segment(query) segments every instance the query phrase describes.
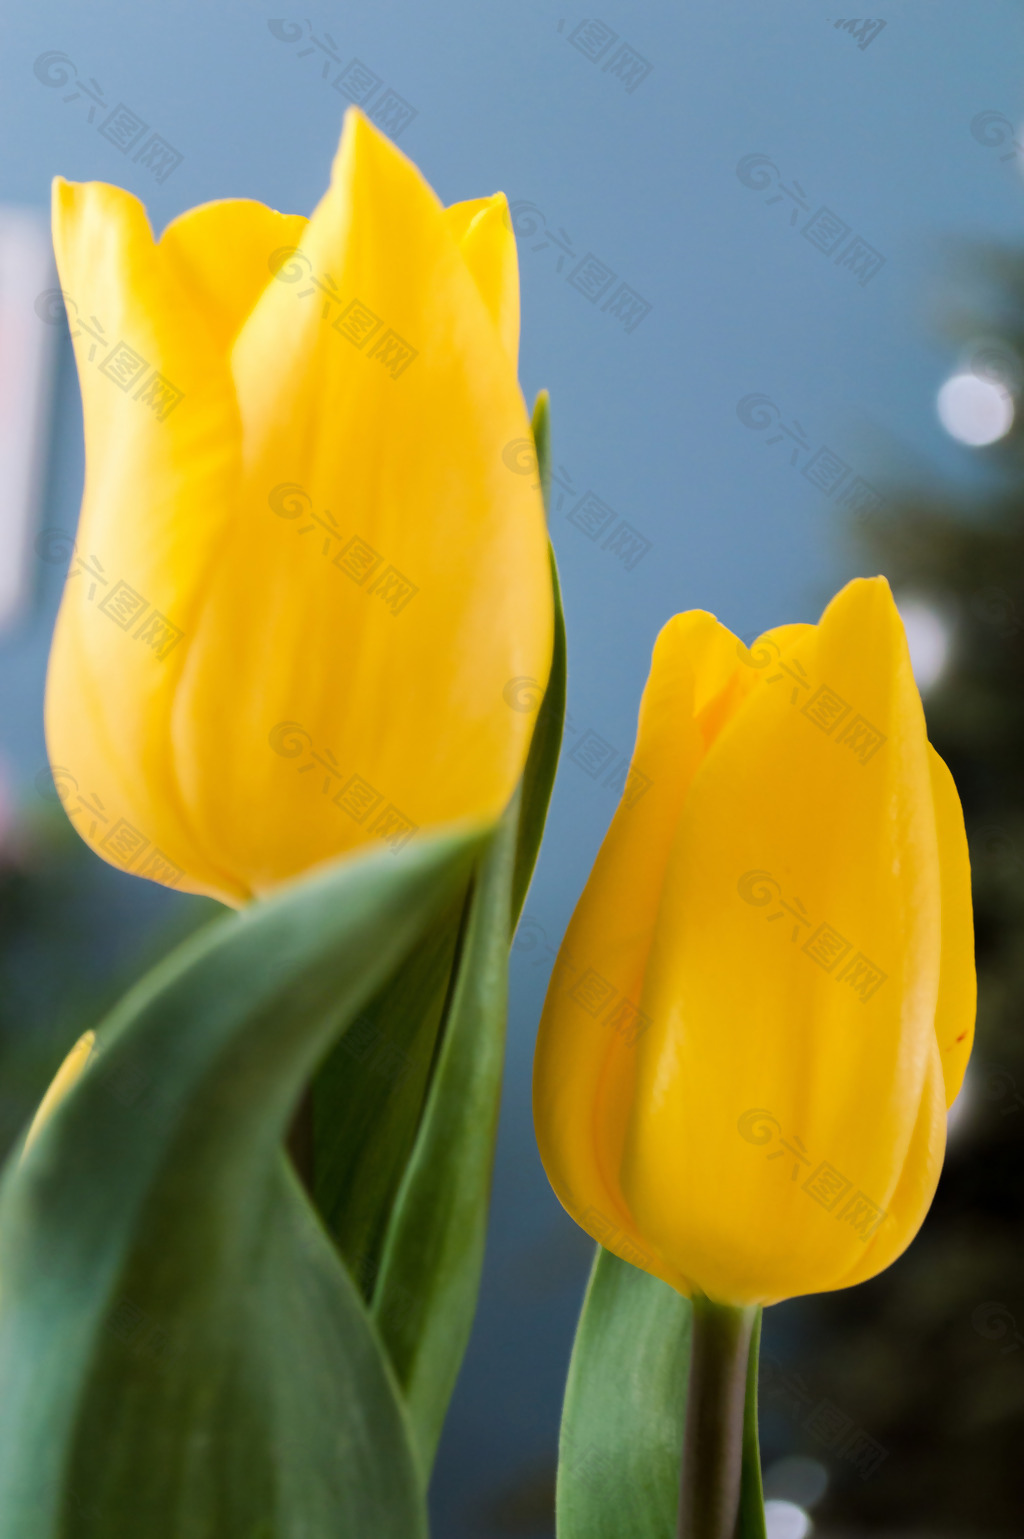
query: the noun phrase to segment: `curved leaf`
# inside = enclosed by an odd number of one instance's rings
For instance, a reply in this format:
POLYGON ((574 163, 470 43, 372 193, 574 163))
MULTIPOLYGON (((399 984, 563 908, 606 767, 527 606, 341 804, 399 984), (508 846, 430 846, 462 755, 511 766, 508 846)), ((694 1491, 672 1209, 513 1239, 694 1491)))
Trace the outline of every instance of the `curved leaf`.
MULTIPOLYGON (((545 693, 539 710, 522 784, 522 800, 513 885, 512 906, 513 926, 519 918, 539 851, 557 767, 565 716, 567 655, 564 615, 558 571, 553 548, 549 547, 554 601, 554 637, 551 668, 545 693)), ((550 490, 551 472, 549 399, 547 391, 540 391, 535 402, 532 425, 544 500, 550 521, 550 490)))
POLYGON ((598 1247, 577 1332, 567 1384, 560 1441, 557 1503, 558 1539, 675 1539, 690 1354, 690 1303, 667 1284, 598 1247))
POLYGON ((435 1058, 468 898, 468 886, 433 920, 403 963, 367 1005, 321 1066, 312 1085, 312 1153, 309 1185, 322 1220, 343 1253, 351 1273, 367 1300, 371 1297, 388 1222, 416 1136, 435 1058))
MULTIPOLYGON (((662 1281, 598 1247, 575 1339, 562 1417, 557 1493, 557 1530, 560 1539, 676 1539, 690 1359, 692 1316, 690 1302, 662 1281)), ((743 1464, 737 1539, 765 1539, 757 1433, 758 1314, 751 1343, 744 1425, 743 1464)))
POLYGON ((343 862, 271 899, 204 929, 128 995, 100 1031, 101 1051, 17 1167, 7 1167, 0 1206, 0 1539, 306 1539, 322 1533, 397 1539, 426 1535, 426 1520, 401 1397, 365 1308, 282 1155, 291 1110, 317 1061, 399 963, 420 933, 463 889, 480 841, 444 836, 343 862))
POLYGON ((426 1479, 432 1464, 447 1407, 470 1334, 482 1266, 504 1057, 511 884, 518 814, 515 801, 496 833, 481 864, 473 890, 455 987, 425 1112, 388 1231, 373 1310, 404 1393, 420 1465, 426 1479))

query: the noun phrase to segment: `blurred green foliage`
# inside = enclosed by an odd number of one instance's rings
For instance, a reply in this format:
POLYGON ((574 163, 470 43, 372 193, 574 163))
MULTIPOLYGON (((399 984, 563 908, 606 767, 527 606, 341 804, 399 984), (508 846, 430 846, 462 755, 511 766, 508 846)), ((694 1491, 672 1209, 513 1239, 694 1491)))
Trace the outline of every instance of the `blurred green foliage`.
MULTIPOLYGON (((863 1287, 796 1303, 803 1354, 792 1365, 856 1427, 864 1429, 886 1452, 865 1478, 814 1435, 800 1434, 799 1450, 820 1458, 833 1473, 832 1490, 815 1517, 827 1527, 966 1533, 1019 1533, 1024 1503, 1024 1059, 1024 428, 1019 418, 1007 438, 982 453, 983 490, 974 495, 927 490, 904 495, 860 528, 870 566, 887 574, 899 600, 917 598, 936 610, 952 640, 946 670, 924 698, 930 738, 953 772, 962 800, 971 852, 979 991, 978 1035, 936 1200, 918 1237, 896 1265, 863 1287)), ((964 366, 1018 396, 1024 379, 1024 258, 1003 252, 972 255, 965 267, 967 303, 950 328, 964 347, 964 366)))

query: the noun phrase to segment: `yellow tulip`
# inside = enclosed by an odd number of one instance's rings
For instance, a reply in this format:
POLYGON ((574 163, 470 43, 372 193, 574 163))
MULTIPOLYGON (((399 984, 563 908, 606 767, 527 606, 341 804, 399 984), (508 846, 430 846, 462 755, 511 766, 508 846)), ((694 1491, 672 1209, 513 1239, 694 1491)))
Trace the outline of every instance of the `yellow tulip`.
POLYGON ((567 932, 548 993, 534 1068, 535 1123, 543 1162, 559 1199, 576 1221, 604 1246, 690 1296, 743 1307, 849 1286, 881 1272, 908 1246, 929 1208, 944 1157, 946 1109, 960 1087, 971 1045, 975 1000, 969 863, 960 805, 950 774, 929 743, 901 622, 885 579, 852 581, 828 606, 819 624, 781 627, 747 648, 708 613, 678 614, 659 635, 643 700, 630 781, 567 932))
POLYGON ((546 679, 552 644, 552 600, 542 499, 533 476, 510 471, 507 448, 531 432, 517 377, 519 301, 515 243, 503 194, 445 209, 412 163, 353 109, 348 113, 329 188, 309 220, 242 199, 210 203, 182 213, 155 242, 141 203, 109 184, 54 182, 55 247, 82 387, 87 474, 76 551, 58 619, 47 684, 46 731, 55 784, 79 831, 100 855, 121 868, 236 905, 325 860, 377 840, 396 848, 421 827, 495 819, 511 797, 527 753, 531 717, 508 709, 502 688, 517 675, 546 679))

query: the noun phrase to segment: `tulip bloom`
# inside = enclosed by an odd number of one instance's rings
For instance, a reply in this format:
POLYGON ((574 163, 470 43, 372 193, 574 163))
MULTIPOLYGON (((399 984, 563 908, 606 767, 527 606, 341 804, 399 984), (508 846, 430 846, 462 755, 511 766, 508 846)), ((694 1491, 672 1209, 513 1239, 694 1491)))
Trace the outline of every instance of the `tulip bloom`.
POLYGON ((502 688, 517 675, 546 680, 552 644, 552 598, 542 497, 532 476, 511 472, 504 451, 531 431, 517 380, 519 297, 514 236, 502 194, 445 209, 415 167, 354 109, 349 112, 328 190, 309 220, 242 199, 211 203, 184 212, 155 242, 140 201, 112 185, 54 183, 55 252, 72 328, 83 397, 86 475, 76 554, 59 615, 47 682, 46 735, 56 785, 80 832, 100 855, 122 868, 236 905, 321 861, 377 840, 397 847, 418 828, 498 817, 517 783, 528 751, 531 717, 509 709, 502 688))
POLYGON ((692 611, 672 619, 658 638, 643 700, 631 779, 568 930, 550 987, 537 1048, 534 1089, 537 1136, 548 1177, 569 1214, 606 1247, 687 1294, 738 1307, 857 1284, 884 1269, 909 1245, 931 1203, 943 1159, 947 1108, 959 1089, 970 1050, 975 1000, 969 866, 960 804, 949 772, 929 744, 901 621, 884 578, 851 582, 829 605, 818 625, 790 625, 765 635, 749 650, 709 614, 692 611))

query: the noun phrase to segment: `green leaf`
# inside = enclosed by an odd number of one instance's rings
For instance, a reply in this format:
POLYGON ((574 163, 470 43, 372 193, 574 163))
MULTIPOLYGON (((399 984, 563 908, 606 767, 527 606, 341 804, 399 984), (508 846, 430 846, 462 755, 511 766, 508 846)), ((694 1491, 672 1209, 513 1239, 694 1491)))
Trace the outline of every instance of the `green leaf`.
MULTIPOLYGON (((561 590, 553 548, 549 547, 554 604, 554 639, 551 668, 545 694, 538 714, 522 784, 522 804, 513 884, 512 915, 514 926, 521 912, 540 847, 556 772, 563 731, 566 697, 567 650, 561 590)), ((535 404, 532 426, 545 505, 550 516, 550 419, 548 393, 541 390, 535 404)), ((518 708, 519 698, 513 693, 514 708, 518 708)))
POLYGON ((296 1102, 318 1059, 392 973, 426 927, 459 898, 480 848, 479 840, 439 837, 345 861, 201 932, 126 996, 99 1034, 103 1048, 19 1165, 7 1167, 0 1200, 0 1539, 305 1539, 326 1534, 412 1539, 427 1533, 423 1499, 401 1397, 368 1313, 283 1156, 282 1142, 296 1102))
POLYGON ((575 1340, 567 1384, 560 1441, 557 1505, 558 1539, 675 1539, 690 1353, 690 1303, 667 1284, 598 1247, 575 1340))
POLYGON ((468 895, 468 886, 432 922, 393 976, 361 1011, 351 1030, 335 1045, 318 1072, 312 1087, 313 1140, 311 1185, 317 1209, 367 1299, 371 1298, 389 1217, 413 1147, 434 1062, 468 895))
POLYGON ((538 472, 545 509, 550 517, 551 458, 550 395, 545 388, 538 392, 534 405, 531 426, 535 446, 538 472))
MULTIPOLYGON (((577 1331, 568 1378, 561 1429, 557 1497, 558 1539, 676 1539, 690 1357, 692 1312, 688 1301, 665 1283, 598 1247, 577 1331)), ((743 1466, 737 1539, 765 1539, 756 1417, 757 1360, 760 1318, 758 1314, 751 1345, 744 1431, 743 1466)))
POLYGON ((482 1266, 504 1056, 511 884, 518 817, 518 797, 504 818, 484 857, 473 890, 455 987, 423 1119, 388 1230, 373 1310, 404 1393, 420 1465, 426 1479, 432 1464, 448 1404, 470 1334, 482 1266))

